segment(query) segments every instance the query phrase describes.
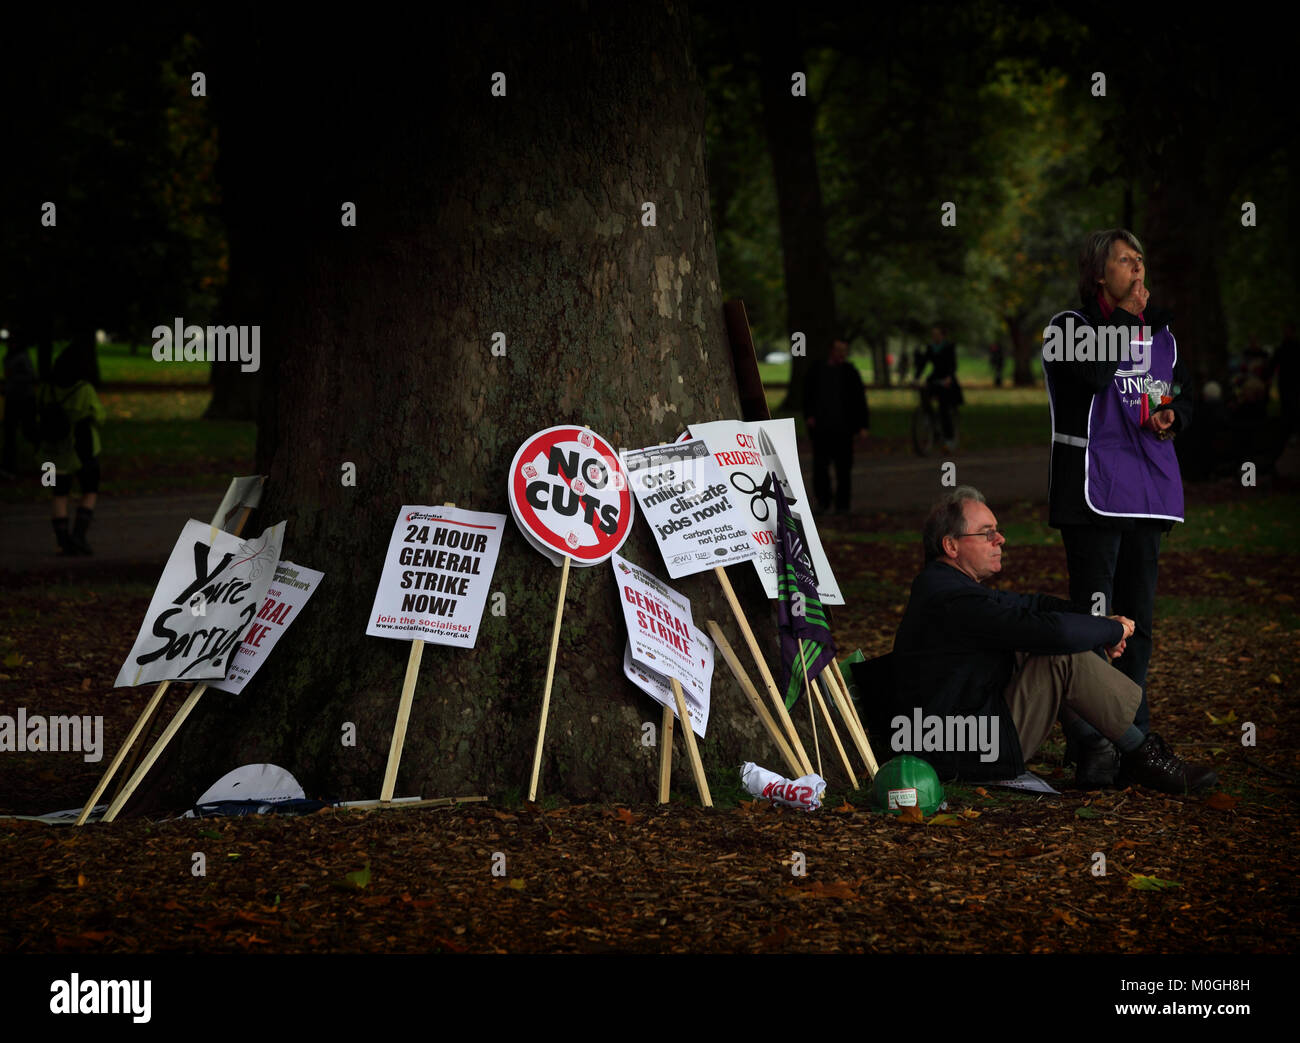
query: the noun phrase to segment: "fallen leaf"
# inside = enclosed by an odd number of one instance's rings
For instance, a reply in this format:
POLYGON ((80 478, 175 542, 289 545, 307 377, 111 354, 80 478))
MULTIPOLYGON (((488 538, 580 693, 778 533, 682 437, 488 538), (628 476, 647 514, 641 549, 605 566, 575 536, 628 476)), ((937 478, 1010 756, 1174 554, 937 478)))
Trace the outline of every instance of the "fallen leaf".
POLYGON ((988 797, 988 793, 987 790, 981 787, 977 787, 974 791, 974 793, 982 797, 988 797))
POLYGON ((1156 877, 1140 874, 1133 874, 1128 882, 1128 887, 1138 890, 1160 891, 1176 889, 1183 885, 1179 882, 1160 879, 1156 877))
POLYGON ((1211 723, 1216 725, 1223 724, 1234 723, 1238 720, 1234 710, 1230 710, 1227 714, 1221 717, 1217 717, 1208 711, 1205 712, 1211 723))
POLYGON ((823 883, 819 881, 804 885, 789 885, 786 889, 792 898, 835 898, 851 900, 859 900, 859 895, 849 881, 839 880, 828 883, 823 883))
POLYGON ((346 883, 357 889, 363 889, 369 886, 372 878, 369 861, 367 860, 362 869, 345 874, 345 878, 346 883))
POLYGON ((631 824, 637 821, 637 816, 628 809, 620 806, 616 811, 616 817, 625 824, 631 824))
POLYGON ((513 878, 508 881, 508 886, 512 889, 519 891, 522 891, 525 887, 525 882, 523 878, 513 878))
POLYGON ((901 814, 897 816, 899 821, 911 823, 919 823, 923 822, 923 814, 918 806, 913 805, 905 807, 901 810, 901 814))
POLYGON ((928 822, 929 825, 937 825, 950 826, 960 824, 960 819, 956 815, 945 813, 934 815, 928 822))
POLYGON ((1101 817, 1101 813, 1092 807, 1084 806, 1076 809, 1075 816, 1079 818, 1088 819, 1093 819, 1101 817))
POLYGON ((83 873, 78 873, 77 880, 77 884, 78 888, 86 886, 88 879, 83 873))
POLYGON ((1270 673, 1267 677, 1267 681, 1272 684, 1277 685, 1282 684, 1282 678, 1276 673, 1270 673))
POLYGON ((1234 810, 1238 802, 1237 798, 1222 792, 1216 792, 1206 799, 1207 806, 1224 811, 1234 810))

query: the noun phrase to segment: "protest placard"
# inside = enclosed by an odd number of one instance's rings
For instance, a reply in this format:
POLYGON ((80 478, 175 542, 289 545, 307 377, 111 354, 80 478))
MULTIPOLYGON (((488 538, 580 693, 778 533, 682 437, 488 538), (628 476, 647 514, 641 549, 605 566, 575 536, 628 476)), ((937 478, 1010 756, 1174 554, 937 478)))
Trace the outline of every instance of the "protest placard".
POLYGON ((173 548, 137 638, 116 679, 114 687, 131 686, 168 679, 195 680, 225 677, 230 659, 263 602, 278 562, 284 531, 284 522, 268 528, 258 538, 242 539, 196 520, 189 520, 173 548))
POLYGON ((236 694, 240 693, 271 652, 286 629, 292 624, 323 578, 324 573, 282 560, 277 565, 265 599, 246 635, 231 659, 225 680, 209 682, 210 688, 236 694))
POLYGON ((472 511, 445 506, 402 506, 392 533, 366 631, 367 635, 406 640, 418 639, 465 648, 475 647, 506 521, 505 515, 472 511))
POLYGON ((817 590, 824 604, 843 605, 844 600, 820 542, 800 470, 793 418, 757 422, 717 421, 690 425, 689 435, 683 435, 678 444, 688 437, 703 438, 745 511, 758 552, 754 564, 768 597, 773 599, 777 597, 776 529, 777 525, 773 474, 781 481, 786 498, 807 542, 817 590))
POLYGON ((720 566, 755 560, 759 552, 750 533, 750 518, 702 438, 628 451, 621 454, 633 492, 654 534, 670 577, 677 578, 720 566))
POLYGON ((605 440, 588 429, 567 425, 538 431, 521 445, 511 464, 507 481, 511 513, 531 544, 558 565, 568 556, 576 566, 592 566, 605 561, 624 543, 633 522, 633 499, 621 461, 605 440))
MULTIPOLYGON (((634 684, 661 705, 677 714, 669 677, 634 661, 630 640, 625 647, 623 667, 625 675, 634 684)), ((700 693, 684 686, 683 692, 693 731, 701 738, 705 738, 710 708, 710 690, 708 686, 700 693)), ((704 661, 711 680, 714 650, 712 642, 696 629, 693 634, 693 642, 697 657, 704 661)))
POLYGON ((692 621, 689 601, 649 572, 616 554, 611 558, 634 660, 646 667, 682 683, 686 692, 697 698, 706 697, 712 670, 712 657, 699 655, 695 645, 695 636, 698 632, 692 621))

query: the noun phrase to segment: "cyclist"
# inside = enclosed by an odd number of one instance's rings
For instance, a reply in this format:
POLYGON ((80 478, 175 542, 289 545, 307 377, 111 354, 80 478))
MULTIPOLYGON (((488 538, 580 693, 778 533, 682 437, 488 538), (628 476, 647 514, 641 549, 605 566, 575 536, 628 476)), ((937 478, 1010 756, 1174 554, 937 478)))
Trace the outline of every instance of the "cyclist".
POLYGON ((945 450, 955 449, 955 431, 953 423, 953 410, 962 404, 964 399, 956 373, 957 362, 955 344, 950 340, 950 328, 943 324, 935 324, 931 332, 931 341, 926 347, 917 375, 920 380, 928 366, 932 371, 924 383, 925 391, 937 403, 945 450))

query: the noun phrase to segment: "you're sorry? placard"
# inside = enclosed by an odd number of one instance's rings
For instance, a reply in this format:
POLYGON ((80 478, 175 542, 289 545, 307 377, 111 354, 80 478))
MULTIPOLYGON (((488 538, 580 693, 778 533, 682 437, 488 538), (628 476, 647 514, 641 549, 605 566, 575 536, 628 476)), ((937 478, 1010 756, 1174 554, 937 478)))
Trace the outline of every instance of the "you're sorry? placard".
POLYGON ((232 655, 265 598, 279 560, 285 525, 284 521, 265 530, 259 537, 243 539, 196 520, 189 520, 173 548, 137 638, 116 679, 115 687, 132 686, 171 679, 187 680, 225 678, 232 655))

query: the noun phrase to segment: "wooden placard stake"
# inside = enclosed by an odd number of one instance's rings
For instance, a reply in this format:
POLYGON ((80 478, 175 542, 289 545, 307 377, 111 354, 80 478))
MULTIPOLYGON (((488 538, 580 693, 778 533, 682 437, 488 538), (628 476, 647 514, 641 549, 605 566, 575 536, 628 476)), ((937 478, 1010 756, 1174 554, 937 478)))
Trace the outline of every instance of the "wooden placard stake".
MULTIPOLYGON (((166 680, 158 684, 153 695, 150 699, 85 805, 75 823, 77 827, 85 824, 101 796, 144 730, 149 720, 160 704, 165 693, 170 684, 170 680, 166 680)), ((120 786, 114 799, 121 794, 120 786)))
POLYGON ((788 736, 791 748, 797 756, 800 766, 797 777, 814 772, 812 765, 802 744, 766 662, 723 568, 717 565, 714 570, 726 598, 770 697, 777 712, 776 717, 780 721, 788 736))
POLYGON ((801 773, 801 767, 786 739, 766 708, 752 681, 747 674, 717 622, 711 619, 706 621, 706 625, 715 644, 720 650, 741 689, 791 772, 791 778, 797 778, 801 773))
POLYGON ((662 712, 660 734, 658 803, 662 805, 669 803, 674 713, 671 708, 664 706, 662 712))
POLYGON ((838 752, 850 783, 854 790, 858 789, 857 777, 845 748, 838 734, 819 686, 814 680, 811 687, 822 715, 826 722, 835 746, 838 752))
POLYGON ((709 789, 696 743, 692 725, 688 713, 680 683, 676 678, 669 678, 677 709, 678 718, 683 726, 682 731, 687 748, 688 756, 701 802, 704 807, 713 807, 709 789))
POLYGON ((859 732, 856 722, 849 710, 844 706, 844 697, 829 666, 822 671, 819 679, 821 684, 830 697, 830 702, 838 711, 848 731, 853 746, 865 765, 870 765, 869 747, 866 743, 865 736, 859 732))
POLYGON ((532 771, 528 800, 535 803, 547 720, 555 665, 571 560, 570 556, 566 554, 564 558, 551 642, 539 729, 532 771))
POLYGON ((860 739, 859 748, 870 776, 873 780, 879 768, 870 744, 866 731, 862 724, 837 663, 833 662, 827 675, 828 679, 839 693, 842 715, 852 718, 856 731, 856 736, 860 739))
POLYGON ((399 765, 401 758, 425 641, 417 638, 412 640, 396 719, 390 745, 390 750, 380 794, 380 803, 389 803, 392 799, 399 765))
POLYGON ((112 822, 184 722, 208 687, 207 683, 200 683, 192 690, 130 779, 126 786, 118 795, 108 809, 102 821, 107 823, 112 822))

